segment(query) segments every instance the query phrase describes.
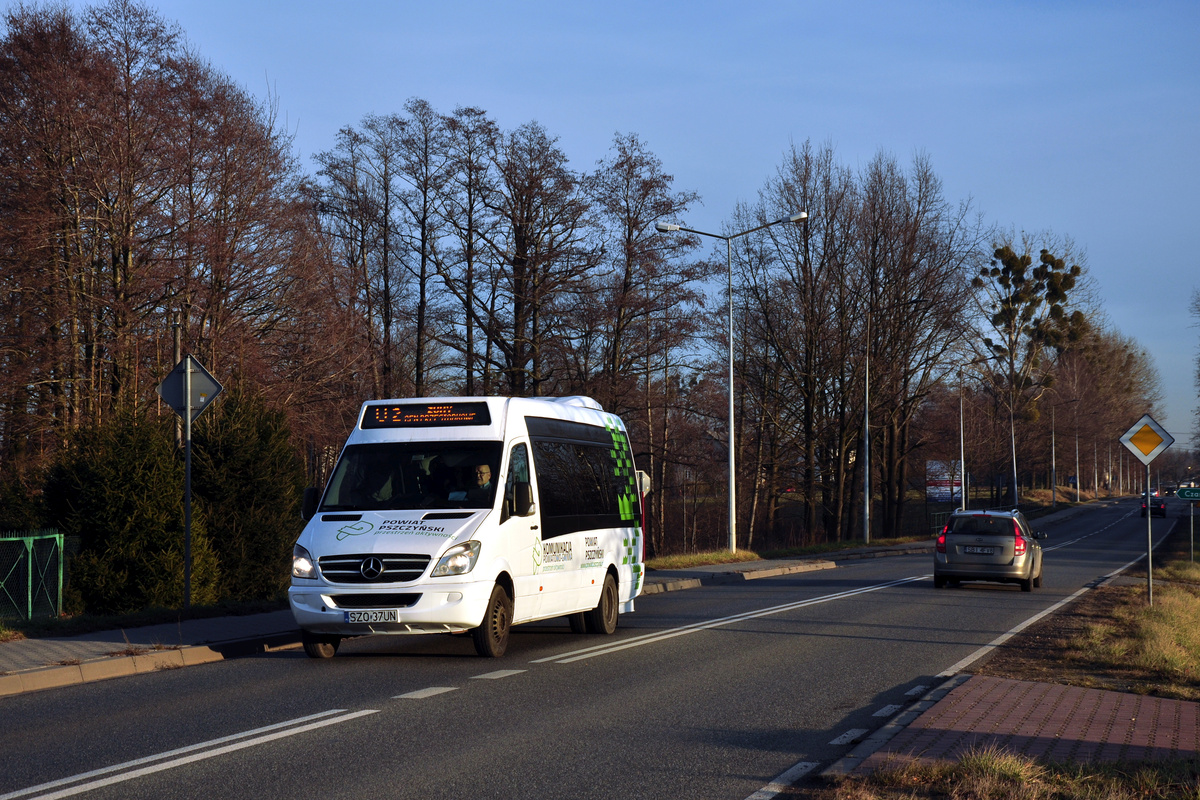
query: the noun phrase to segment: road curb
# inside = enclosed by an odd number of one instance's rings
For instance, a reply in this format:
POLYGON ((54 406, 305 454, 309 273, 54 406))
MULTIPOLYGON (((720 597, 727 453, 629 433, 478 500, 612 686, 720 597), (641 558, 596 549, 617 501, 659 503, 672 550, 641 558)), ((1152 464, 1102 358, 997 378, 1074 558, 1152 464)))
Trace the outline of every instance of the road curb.
POLYGON ((928 544, 915 545, 910 547, 855 553, 849 553, 844 556, 834 556, 834 561, 846 561, 877 558, 904 555, 922 555, 930 553, 933 549, 934 540, 930 539, 928 544))
POLYGON ((658 581, 648 580, 643 586, 641 595, 647 595, 698 588, 702 587, 702 581, 698 578, 690 578, 688 579, 682 579, 658 581))
POLYGON ((206 645, 179 646, 160 649, 145 647, 132 647, 130 653, 90 660, 75 664, 62 664, 0 674, 0 697, 8 696, 163 670, 176 669, 299 646, 299 630, 206 645))

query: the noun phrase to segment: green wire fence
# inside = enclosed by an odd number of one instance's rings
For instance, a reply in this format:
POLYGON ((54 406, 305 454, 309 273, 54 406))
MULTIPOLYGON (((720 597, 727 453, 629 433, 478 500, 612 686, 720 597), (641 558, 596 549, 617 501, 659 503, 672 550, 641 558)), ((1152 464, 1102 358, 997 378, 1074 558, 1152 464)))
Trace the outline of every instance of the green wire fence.
POLYGON ((62 592, 64 576, 64 536, 55 530, 0 534, 0 618, 18 617, 30 620, 37 616, 60 616, 62 611, 62 592))

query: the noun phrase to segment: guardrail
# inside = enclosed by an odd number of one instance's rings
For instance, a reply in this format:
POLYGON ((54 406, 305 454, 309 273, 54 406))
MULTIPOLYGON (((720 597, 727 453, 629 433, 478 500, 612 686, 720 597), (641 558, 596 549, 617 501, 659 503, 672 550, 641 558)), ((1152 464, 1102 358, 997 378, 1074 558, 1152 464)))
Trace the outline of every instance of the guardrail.
POLYGON ((19 534, 9 533, 0 535, 0 618, 21 617, 29 621, 36 615, 61 616, 64 567, 64 535, 54 530, 43 530, 19 534))

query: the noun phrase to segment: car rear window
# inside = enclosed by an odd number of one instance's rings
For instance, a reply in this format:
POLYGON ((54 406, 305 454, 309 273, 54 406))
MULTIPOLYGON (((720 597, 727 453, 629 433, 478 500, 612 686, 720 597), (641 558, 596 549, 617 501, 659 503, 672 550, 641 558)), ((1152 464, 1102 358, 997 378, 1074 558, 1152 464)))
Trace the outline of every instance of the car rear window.
POLYGON ((1013 535, 1014 530, 1013 521, 1010 517, 1002 517, 982 515, 964 516, 953 518, 952 533, 991 535, 1013 535))

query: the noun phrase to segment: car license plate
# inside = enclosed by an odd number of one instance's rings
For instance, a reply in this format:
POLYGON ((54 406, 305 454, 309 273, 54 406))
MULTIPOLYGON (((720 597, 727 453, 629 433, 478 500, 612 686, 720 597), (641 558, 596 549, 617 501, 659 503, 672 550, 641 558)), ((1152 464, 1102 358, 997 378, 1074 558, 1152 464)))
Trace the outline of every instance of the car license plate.
POLYGON ((398 611, 395 609, 383 609, 377 610, 344 611, 344 621, 347 623, 371 623, 398 622, 398 611))
POLYGON ((994 548, 987 546, 966 546, 963 551, 967 554, 973 554, 990 555, 994 554, 994 548))

